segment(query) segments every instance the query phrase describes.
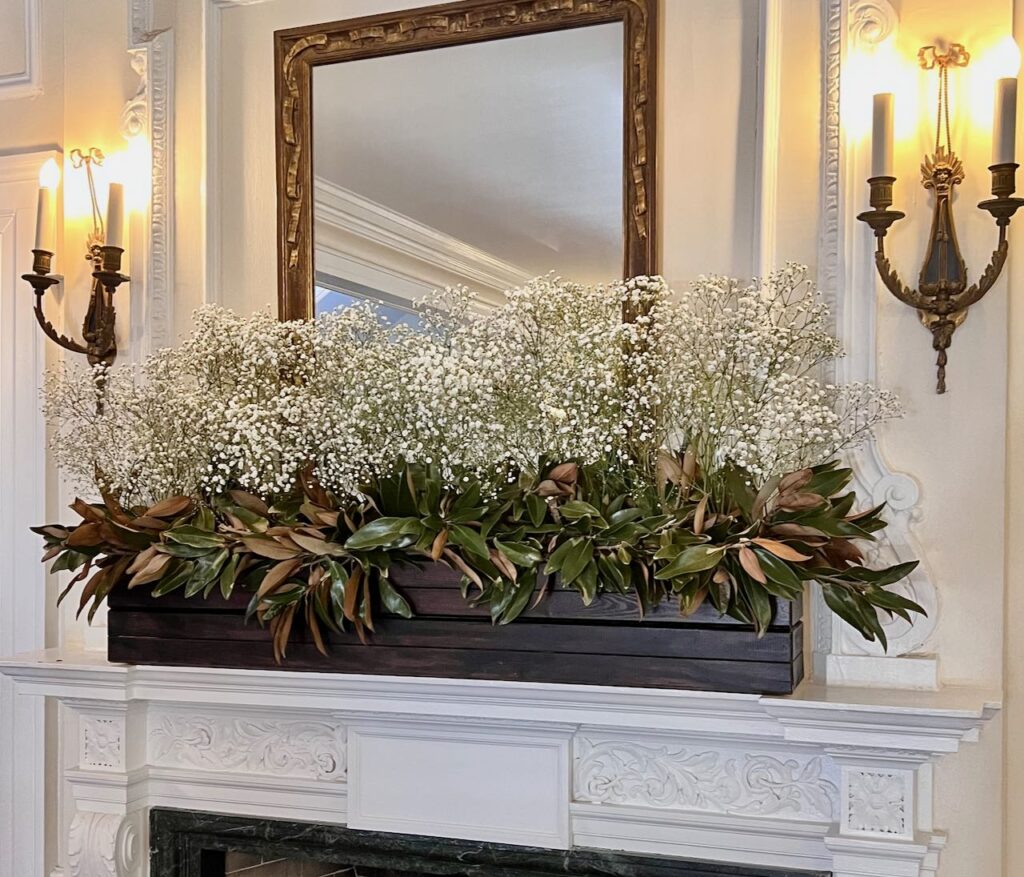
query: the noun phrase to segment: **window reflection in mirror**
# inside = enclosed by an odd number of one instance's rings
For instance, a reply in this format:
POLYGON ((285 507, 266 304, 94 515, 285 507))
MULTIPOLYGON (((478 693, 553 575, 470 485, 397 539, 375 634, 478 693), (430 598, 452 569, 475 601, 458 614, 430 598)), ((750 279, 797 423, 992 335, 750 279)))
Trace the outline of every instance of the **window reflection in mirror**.
POLYGON ((504 290, 550 270, 583 282, 606 282, 623 274, 623 24, 610 23, 319 66, 313 70, 314 251, 317 313, 368 299, 377 301, 392 322, 416 319, 410 304, 437 288, 462 283, 474 290, 483 304, 499 304, 504 290))

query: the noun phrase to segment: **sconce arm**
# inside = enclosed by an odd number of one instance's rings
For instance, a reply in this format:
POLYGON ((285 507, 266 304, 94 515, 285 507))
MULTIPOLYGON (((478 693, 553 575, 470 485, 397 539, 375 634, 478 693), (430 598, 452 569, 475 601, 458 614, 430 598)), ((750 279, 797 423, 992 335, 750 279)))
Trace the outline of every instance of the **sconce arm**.
POLYGON ((886 256, 880 239, 875 255, 876 267, 885 286, 896 298, 908 305, 917 309, 928 309, 928 299, 917 291, 909 288, 902 281, 886 256))
POLYGON ((976 283, 972 285, 960 295, 956 297, 956 306, 958 310, 965 309, 977 303, 992 287, 998 279, 1005 264, 1008 254, 1008 242, 1002 229, 1001 230, 999 244, 992 254, 990 261, 976 283))
POLYGON ((68 336, 60 334, 46 317, 43 310, 43 294, 37 291, 34 312, 38 323, 47 337, 48 337, 63 348, 76 353, 85 354, 90 353, 86 347, 68 336))

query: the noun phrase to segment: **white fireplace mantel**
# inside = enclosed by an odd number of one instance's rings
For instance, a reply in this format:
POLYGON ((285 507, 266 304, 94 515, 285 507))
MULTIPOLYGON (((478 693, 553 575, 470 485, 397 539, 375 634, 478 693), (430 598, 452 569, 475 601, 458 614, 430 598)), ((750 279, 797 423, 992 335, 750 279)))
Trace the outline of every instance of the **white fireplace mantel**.
POLYGON ((946 837, 932 825, 932 763, 971 741, 1000 705, 981 691, 954 688, 936 692, 891 692, 805 685, 792 697, 500 682, 118 665, 95 653, 52 650, 0 661, 0 673, 13 678, 20 695, 55 697, 62 705, 61 805, 64 843, 61 866, 66 877, 141 877, 147 873, 147 813, 156 806, 559 848, 578 846, 831 871, 838 877, 932 877, 946 837))

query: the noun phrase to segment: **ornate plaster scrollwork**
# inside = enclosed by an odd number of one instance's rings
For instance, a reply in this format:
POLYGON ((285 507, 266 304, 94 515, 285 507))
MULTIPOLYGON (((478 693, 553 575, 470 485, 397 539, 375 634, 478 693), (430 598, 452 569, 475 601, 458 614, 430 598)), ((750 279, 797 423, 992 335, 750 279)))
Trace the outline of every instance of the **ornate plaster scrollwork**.
POLYGON ((889 0, 851 0, 848 12, 848 27, 852 43, 861 47, 878 45, 894 33, 898 25, 898 15, 889 0))
POLYGON ((69 827, 67 854, 70 877, 131 877, 137 873, 141 860, 141 841, 135 820, 115 813, 100 813, 88 811, 79 811, 74 816, 69 827))
POLYGON ((644 745, 628 741, 594 741, 582 737, 575 740, 574 799, 581 802, 608 803, 762 816, 777 816, 814 821, 832 821, 837 810, 838 787, 827 775, 825 759, 819 756, 801 758, 733 752, 713 749, 644 745))
POLYGON ((152 718, 149 735, 150 762, 161 766, 184 767, 215 771, 237 771, 331 781, 344 781, 346 774, 345 732, 342 726, 322 721, 290 721, 224 716, 206 716, 166 713, 152 718))

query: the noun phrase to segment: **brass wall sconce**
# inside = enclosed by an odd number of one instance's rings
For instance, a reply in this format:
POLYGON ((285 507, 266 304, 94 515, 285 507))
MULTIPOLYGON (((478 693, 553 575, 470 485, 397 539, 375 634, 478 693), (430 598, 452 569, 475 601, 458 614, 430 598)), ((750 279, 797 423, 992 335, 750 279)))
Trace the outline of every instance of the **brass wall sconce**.
POLYGON ((86 153, 76 148, 69 156, 72 167, 86 172, 92 208, 93 228, 87 239, 85 259, 93 264, 93 279, 89 305, 83 322, 81 342, 59 333, 44 314, 44 295, 49 288, 60 282, 61 278, 52 272, 55 249, 56 191, 59 180, 59 169, 52 160, 41 170, 36 235, 32 273, 23 275, 35 292, 35 316, 44 333, 62 348, 86 356, 90 365, 112 365, 117 355, 115 332, 116 315, 113 299, 116 288, 130 278, 121 272, 124 219, 123 185, 111 182, 109 190, 106 225, 103 220, 96 196, 93 166, 103 166, 104 156, 101 150, 91 147, 86 153))
POLYGON ((965 179, 963 164, 951 148, 948 88, 949 69, 966 67, 971 57, 963 45, 953 42, 945 52, 932 45, 921 49, 918 56, 921 69, 938 71, 939 81, 935 149, 921 164, 922 186, 934 193, 934 207, 928 246, 916 289, 904 285, 885 254, 884 241, 888 228, 906 214, 892 209, 894 181, 892 151, 893 95, 875 94, 871 176, 869 180, 871 209, 856 217, 870 226, 877 239, 875 263, 884 285, 899 300, 916 309, 924 326, 930 330, 937 355, 937 393, 946 393, 947 352, 956 328, 962 324, 970 307, 980 301, 996 282, 1006 261, 1008 250, 1006 231, 1012 216, 1024 203, 1024 199, 1014 197, 1017 164, 1014 160, 1016 109, 1016 78, 999 79, 997 85, 992 172, 992 198, 977 204, 992 215, 998 228, 998 245, 977 282, 968 286, 966 265, 959 248, 951 204, 954 187, 965 179))

